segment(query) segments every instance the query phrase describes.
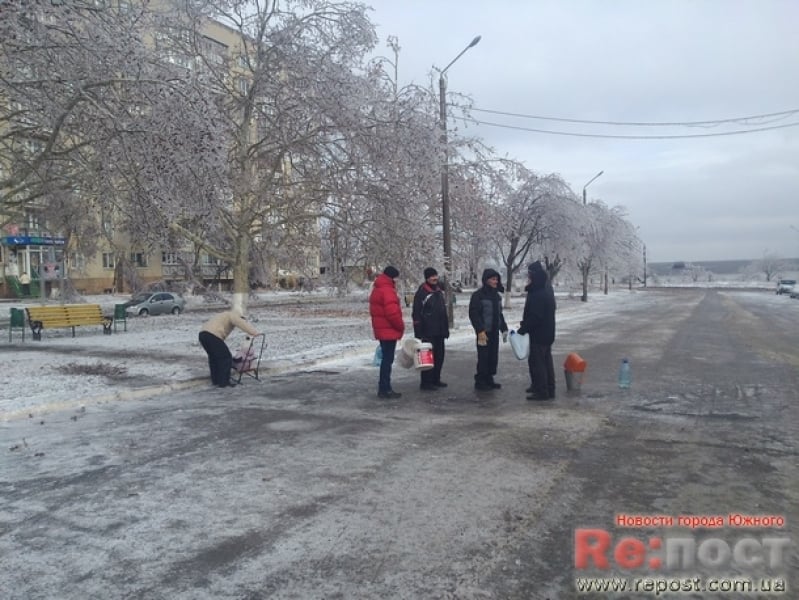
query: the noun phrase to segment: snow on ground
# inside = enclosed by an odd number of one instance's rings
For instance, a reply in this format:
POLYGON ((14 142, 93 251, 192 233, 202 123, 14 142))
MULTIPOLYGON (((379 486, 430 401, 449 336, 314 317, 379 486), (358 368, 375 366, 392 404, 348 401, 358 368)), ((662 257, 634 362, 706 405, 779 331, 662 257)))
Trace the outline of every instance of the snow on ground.
MULTIPOLYGON (((205 304, 202 298, 189 297, 186 312, 178 316, 133 317, 128 320, 127 330, 104 336, 100 326, 79 328, 74 339, 68 329, 44 330, 42 341, 32 341, 29 329, 23 344, 19 330, 14 332, 13 342, 8 343, 7 322, 0 332, 0 345, 3 349, 2 368, 0 372, 0 421, 54 409, 94 402, 110 401, 151 393, 157 384, 168 389, 209 385, 206 356, 198 341, 198 333, 203 322, 223 306, 205 304)), ((267 345, 261 366, 266 375, 323 365, 333 369, 370 368, 376 343, 373 339, 365 292, 339 299, 323 293, 310 294, 270 293, 251 298, 247 316, 266 337, 267 345)), ((557 327, 560 333, 586 327, 592 320, 608 318, 629 303, 655 302, 657 295, 641 290, 615 289, 608 295, 593 293, 586 304, 577 295, 558 293, 557 327)), ((473 332, 468 322, 467 309, 469 293, 459 294, 456 305, 455 328, 447 345, 467 347, 473 343, 473 332)), ((522 296, 514 294, 505 315, 511 329, 518 325, 524 300, 522 296)), ((128 296, 86 296, 87 303, 100 303, 107 314, 113 313, 113 304, 124 301, 128 296)), ((754 290, 749 292, 763 297, 764 302, 795 302, 789 298, 754 290)), ((235 331, 227 341, 232 350, 246 341, 243 332, 235 331)), ((407 334, 412 333, 409 308, 404 307, 407 334)), ((510 353, 509 345, 503 345, 500 352, 510 353)))

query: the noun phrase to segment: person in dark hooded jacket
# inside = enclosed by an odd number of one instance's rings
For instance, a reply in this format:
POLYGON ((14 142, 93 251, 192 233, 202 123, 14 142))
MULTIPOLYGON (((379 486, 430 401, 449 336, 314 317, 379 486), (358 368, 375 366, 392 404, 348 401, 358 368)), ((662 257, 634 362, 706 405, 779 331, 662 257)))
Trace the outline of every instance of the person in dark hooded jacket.
POLYGON ((500 275, 495 269, 484 269, 482 276, 482 287, 475 291, 470 298, 469 311, 469 317, 477 337, 477 371, 475 375, 475 390, 491 390, 501 388, 501 384, 495 382, 494 377, 497 371, 499 344, 499 334, 507 332, 508 328, 503 316, 502 311, 500 292, 504 292, 500 275))
POLYGON ((432 266, 423 270, 425 281, 419 287, 414 296, 412 314, 414 337, 432 345, 434 364, 432 369, 420 371, 420 389, 431 391, 448 386, 441 379, 441 371, 443 366, 445 354, 445 339, 449 337, 449 330, 447 308, 445 295, 439 284, 439 277, 437 272, 432 266))
POLYGON ((528 357, 528 366, 532 384, 528 391, 528 400, 549 400, 555 398, 555 376, 551 350, 555 337, 555 319, 556 303, 553 289, 546 271, 540 262, 536 261, 528 266, 529 283, 525 289, 527 293, 522 320, 517 333, 530 335, 530 351, 528 357))

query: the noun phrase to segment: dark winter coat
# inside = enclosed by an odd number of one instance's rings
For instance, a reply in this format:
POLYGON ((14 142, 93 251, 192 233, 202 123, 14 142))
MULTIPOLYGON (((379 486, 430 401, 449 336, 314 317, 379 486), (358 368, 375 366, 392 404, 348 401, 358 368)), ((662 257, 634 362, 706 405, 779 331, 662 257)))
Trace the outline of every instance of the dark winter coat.
POLYGON ((556 303, 553 289, 549 283, 546 271, 542 270, 531 270, 529 273, 531 281, 525 289, 527 293, 521 324, 518 332, 521 334, 528 333, 532 344, 548 346, 554 344, 555 334, 555 319, 556 303))
POLYGON ((437 284, 434 288, 426 282, 420 286, 415 294, 413 302, 412 315, 414 331, 414 337, 421 339, 425 339, 437 337, 449 338, 449 330, 446 297, 441 288, 437 284))
POLYGON ((482 287, 475 291, 470 298, 469 311, 470 322, 477 333, 484 331, 499 331, 503 332, 508 330, 502 311, 500 294, 501 278, 496 290, 486 283, 490 277, 499 277, 499 273, 492 269, 485 269, 482 276, 482 287))
POLYGON ((382 273, 375 280, 373 289, 369 299, 369 306, 374 336, 378 340, 400 340, 404 333, 404 323, 402 311, 394 280, 382 273))

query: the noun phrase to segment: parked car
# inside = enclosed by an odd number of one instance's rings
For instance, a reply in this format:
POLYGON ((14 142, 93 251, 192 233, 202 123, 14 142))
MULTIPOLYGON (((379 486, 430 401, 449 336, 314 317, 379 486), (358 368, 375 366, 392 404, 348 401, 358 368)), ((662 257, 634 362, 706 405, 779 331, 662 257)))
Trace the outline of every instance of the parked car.
POLYGON ((181 296, 167 292, 143 292, 133 296, 131 299, 124 303, 127 313, 142 316, 165 314, 180 314, 185 309, 185 300, 181 296))
POLYGON ((776 294, 780 295, 783 294, 789 294, 794 291, 797 282, 793 279, 779 279, 777 285, 776 294))
POLYGON ((799 299, 799 289, 796 289, 796 287, 794 287, 794 290, 790 292, 790 298, 799 299))

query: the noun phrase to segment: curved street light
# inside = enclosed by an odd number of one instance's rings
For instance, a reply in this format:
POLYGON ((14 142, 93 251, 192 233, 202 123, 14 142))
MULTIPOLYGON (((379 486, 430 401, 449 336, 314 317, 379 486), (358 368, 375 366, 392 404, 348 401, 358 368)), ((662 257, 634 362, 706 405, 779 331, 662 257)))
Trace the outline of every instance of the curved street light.
POLYGON ((442 225, 443 241, 444 264, 447 280, 447 308, 449 323, 451 327, 454 321, 453 310, 453 296, 449 282, 452 263, 452 258, 448 174, 448 150, 446 96, 446 82, 445 73, 465 52, 479 43, 481 36, 477 35, 440 73, 439 81, 440 103, 440 116, 441 138, 443 153, 443 158, 441 168, 442 225))
POLYGON ((583 200, 584 206, 587 202, 586 195, 586 188, 594 181, 601 176, 604 172, 605 171, 601 171, 596 175, 583 186, 583 200))

